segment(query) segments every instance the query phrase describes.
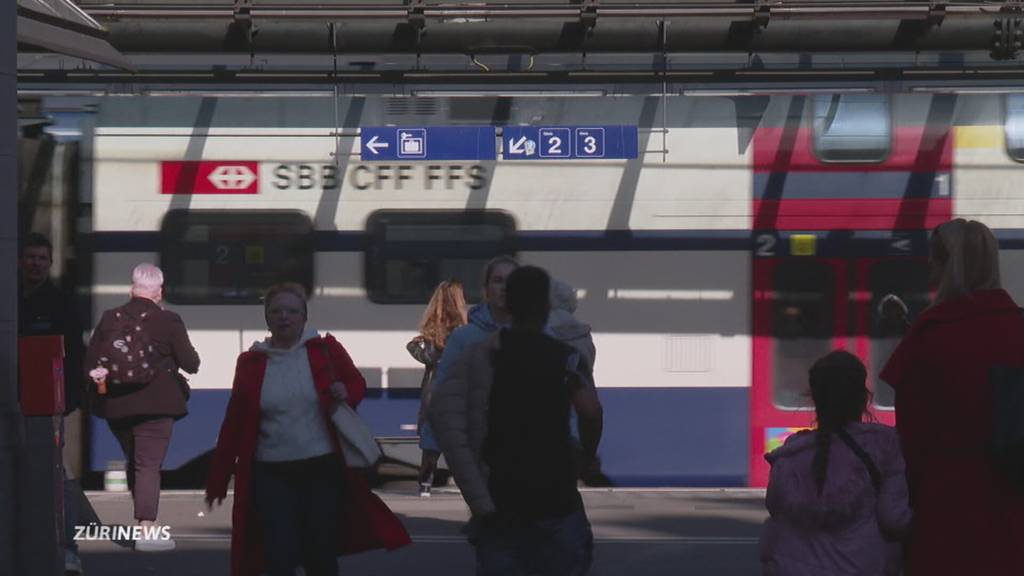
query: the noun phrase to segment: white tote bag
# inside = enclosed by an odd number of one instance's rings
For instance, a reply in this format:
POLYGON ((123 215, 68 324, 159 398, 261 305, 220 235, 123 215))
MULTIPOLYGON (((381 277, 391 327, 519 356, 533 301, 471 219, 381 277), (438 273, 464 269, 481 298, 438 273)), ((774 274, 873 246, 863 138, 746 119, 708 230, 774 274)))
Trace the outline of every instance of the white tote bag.
MULTIPOLYGON (((347 466, 357 468, 372 468, 383 455, 372 433, 355 411, 345 401, 337 402, 337 407, 331 415, 331 419, 337 431, 339 443, 347 466)), ((323 352, 328 364, 332 382, 337 382, 333 362, 328 345, 324 341, 323 352)))
POLYGON ((331 414, 331 419, 335 426, 338 433, 338 438, 347 467, 366 468, 373 467, 382 456, 381 451, 370 430, 354 410, 347 404, 339 401, 337 409, 331 414))

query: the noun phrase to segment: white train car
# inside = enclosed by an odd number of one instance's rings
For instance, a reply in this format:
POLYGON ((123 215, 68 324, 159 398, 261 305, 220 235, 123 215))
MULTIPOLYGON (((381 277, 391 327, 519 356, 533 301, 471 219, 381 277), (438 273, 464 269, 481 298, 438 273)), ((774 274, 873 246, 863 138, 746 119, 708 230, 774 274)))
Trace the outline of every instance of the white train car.
MULTIPOLYGON (((897 291, 920 305, 927 290, 921 277, 928 228, 956 214, 980 219, 995 227, 1005 250, 1004 281, 1017 297, 1023 297, 1024 211, 1024 109, 1018 96, 847 93, 737 96, 503 97, 143 97, 102 99, 83 144, 87 186, 81 198, 91 229, 80 238, 89 255, 93 315, 126 299, 131 268, 142 261, 158 262, 167 272, 167 305, 183 317, 202 359, 186 418, 177 423, 165 469, 193 464, 212 448, 226 404, 236 355, 266 334, 259 294, 271 282, 289 277, 312 287, 308 324, 343 341, 372 388, 361 411, 394 458, 416 460, 401 450, 414 440, 420 367, 405 351, 432 288, 446 277, 458 277, 478 298, 482 261, 510 252, 578 288, 578 317, 592 325, 597 348, 596 381, 605 407, 604 472, 619 485, 764 485, 763 452, 810 419, 801 394, 808 359, 837 345, 856 351, 877 369, 886 339, 873 330, 872 303, 886 291, 897 291), (632 160, 455 161, 361 162, 359 126, 637 125, 640 157, 632 160)), ((122 458, 105 425, 93 421, 89 463, 95 472, 122 458)), ((891 422, 886 395, 879 384, 877 416, 891 422)))

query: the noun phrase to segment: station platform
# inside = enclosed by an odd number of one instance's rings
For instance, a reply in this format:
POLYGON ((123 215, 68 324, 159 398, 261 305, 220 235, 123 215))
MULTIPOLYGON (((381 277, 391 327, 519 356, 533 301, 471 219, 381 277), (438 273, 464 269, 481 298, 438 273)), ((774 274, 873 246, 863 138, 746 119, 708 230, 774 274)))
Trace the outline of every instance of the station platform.
MULTIPOLYGON (((595 557, 591 576, 642 574, 649 576, 714 574, 720 576, 744 576, 758 572, 757 539, 765 517, 764 490, 730 489, 583 489, 583 497, 595 534, 595 557)), ((92 541, 79 543, 85 576, 200 576, 229 574, 231 495, 222 506, 206 513, 201 491, 165 491, 161 497, 160 522, 169 525, 178 548, 172 552, 138 553, 121 543, 92 541)), ((394 552, 373 552, 339 559, 341 573, 369 576, 418 575, 471 575, 474 571, 473 551, 460 531, 470 514, 456 488, 438 488, 429 499, 417 496, 411 483, 408 487, 398 484, 377 492, 403 521, 415 544, 394 552)), ((131 498, 127 493, 91 492, 86 493, 101 522, 108 525, 131 524, 131 498)))

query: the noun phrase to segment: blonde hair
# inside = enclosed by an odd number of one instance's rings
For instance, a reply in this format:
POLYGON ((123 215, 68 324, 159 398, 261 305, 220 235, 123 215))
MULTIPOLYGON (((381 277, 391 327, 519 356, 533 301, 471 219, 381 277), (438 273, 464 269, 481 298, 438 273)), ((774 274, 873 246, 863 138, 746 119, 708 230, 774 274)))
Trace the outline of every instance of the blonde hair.
POLYGON ((306 289, 300 284, 292 282, 285 282, 270 286, 267 290, 263 299, 265 316, 268 314, 270 302, 276 297, 281 294, 291 294, 302 300, 303 316, 307 318, 307 300, 306 289))
POLYGON ((467 315, 466 304, 462 284, 456 280, 447 280, 440 283, 433 293, 425 311, 419 327, 420 333, 423 338, 438 348, 443 348, 450 333, 460 326, 467 323, 467 315))
POLYGON ((150 263, 143 263, 136 266, 132 272, 132 285, 130 293, 133 297, 139 297, 155 299, 160 297, 162 288, 164 281, 164 276, 162 270, 158 267, 150 263))
POLYGON ((934 262, 943 266, 935 299, 935 304, 978 290, 997 289, 1001 287, 998 253, 998 242, 989 228, 980 222, 959 218, 943 223, 936 227, 932 234, 930 247, 931 257, 934 262))

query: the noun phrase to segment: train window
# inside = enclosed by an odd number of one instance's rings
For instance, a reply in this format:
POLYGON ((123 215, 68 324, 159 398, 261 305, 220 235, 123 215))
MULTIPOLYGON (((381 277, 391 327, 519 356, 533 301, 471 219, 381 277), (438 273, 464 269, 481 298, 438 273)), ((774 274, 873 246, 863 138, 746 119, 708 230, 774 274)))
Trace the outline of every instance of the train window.
POLYGON ((370 215, 367 224, 369 243, 365 256, 365 279, 367 291, 372 302, 381 303, 423 304, 427 302, 438 283, 452 277, 462 282, 468 301, 480 301, 482 295, 480 274, 486 261, 496 256, 514 254, 514 221, 507 213, 493 211, 377 211, 370 215))
POLYGON ((199 211, 178 210, 167 213, 161 228, 161 265, 165 273, 165 296, 170 302, 180 304, 258 304, 267 287, 282 281, 298 282, 311 291, 313 283, 313 250, 312 223, 304 214, 287 211, 199 211))
POLYGON ((907 305, 910 319, 914 318, 930 304, 930 298, 928 288, 929 269, 926 261, 918 259, 883 260, 872 265, 869 272, 869 284, 871 291, 871 306, 869 311, 870 361, 869 385, 873 391, 873 402, 876 407, 892 409, 894 402, 894 389, 877 377, 907 329, 906 325, 893 318, 887 318, 878 307, 882 300, 888 294, 895 294, 907 305))
POLYGON ((1011 158, 1018 161, 1024 161, 1024 94, 1008 94, 1006 97, 1006 111, 1005 130, 1007 151, 1011 158))
POLYGON ((772 377, 773 401, 781 409, 799 409, 812 407, 808 382, 808 370, 814 361, 832 349, 835 281, 832 269, 826 264, 809 260, 791 260, 780 263, 774 274, 774 289, 772 335, 775 340, 772 377))
POLYGON ((832 95, 816 95, 813 99, 813 145, 816 156, 823 162, 875 163, 883 161, 888 155, 891 147, 891 121, 888 96, 884 95, 868 94, 836 94, 832 95))

